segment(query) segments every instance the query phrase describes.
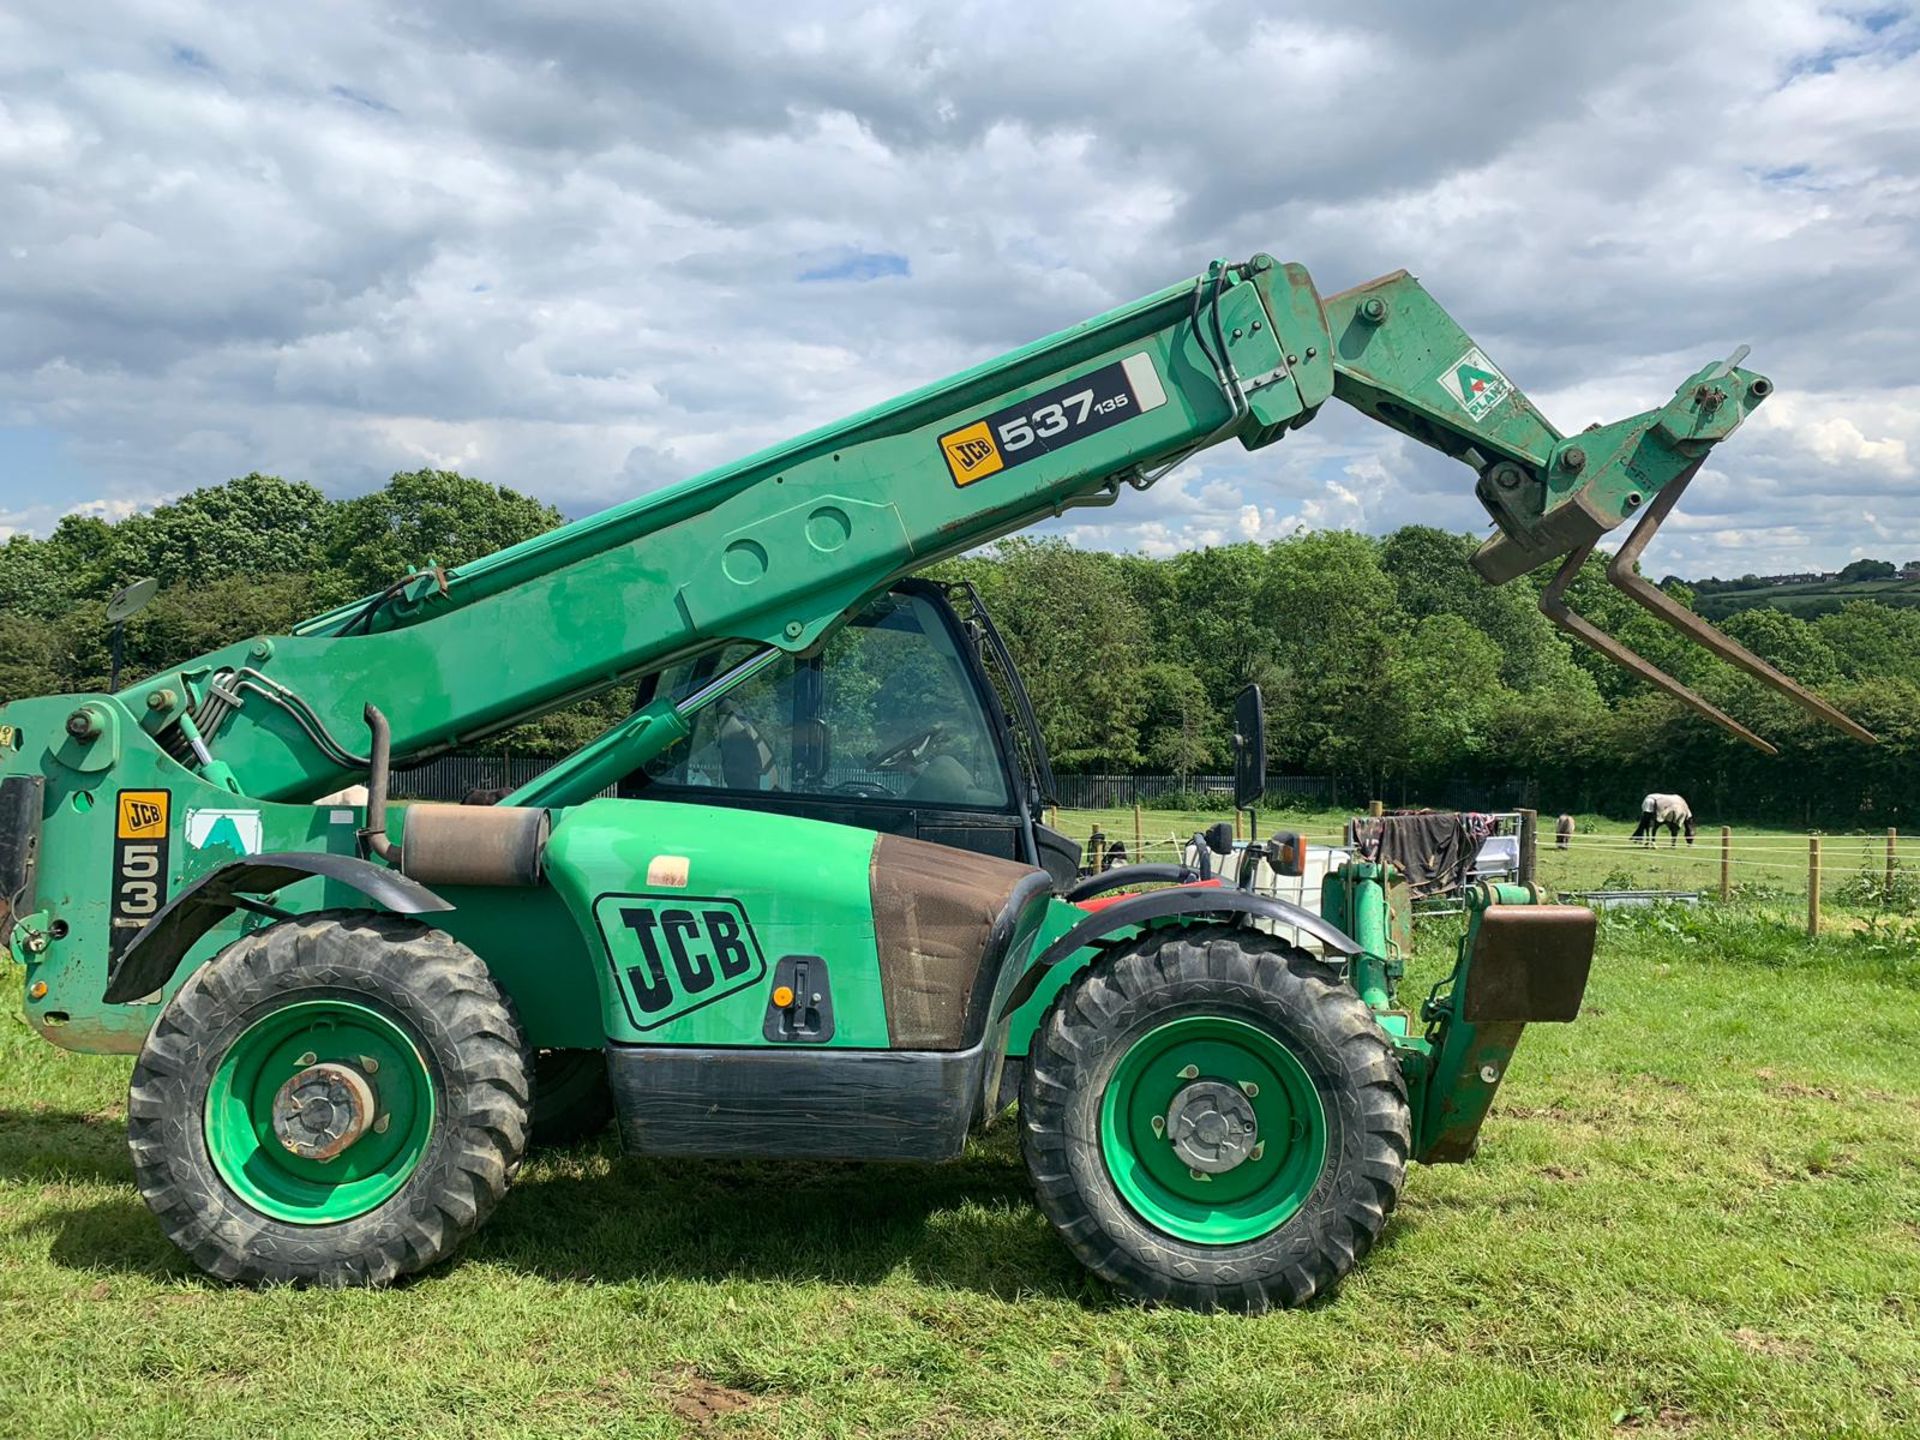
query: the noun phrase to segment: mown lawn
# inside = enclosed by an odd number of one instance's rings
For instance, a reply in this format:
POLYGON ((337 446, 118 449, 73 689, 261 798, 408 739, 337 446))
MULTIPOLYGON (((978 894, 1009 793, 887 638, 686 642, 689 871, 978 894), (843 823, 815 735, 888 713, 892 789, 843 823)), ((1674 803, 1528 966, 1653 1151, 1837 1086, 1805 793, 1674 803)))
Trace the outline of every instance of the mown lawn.
MULTIPOLYGON (((1010 1125, 1003 1124, 957 1165, 937 1169, 665 1163, 620 1159, 609 1146, 534 1159, 494 1220, 455 1263, 388 1294, 251 1292, 201 1281, 166 1244, 133 1190, 122 1121, 126 1061, 63 1055, 0 1018, 0 1435, 482 1435, 1361 1436, 1920 1435, 1920 956, 1910 927, 1880 925, 1809 945, 1786 920, 1711 910, 1609 920, 1583 1020, 1530 1032, 1471 1166, 1415 1170, 1383 1244, 1336 1295, 1307 1311, 1253 1319, 1142 1311, 1084 1277, 1030 1204, 1010 1125)), ((1444 920, 1427 929, 1422 968, 1436 969, 1449 939, 1444 920)))

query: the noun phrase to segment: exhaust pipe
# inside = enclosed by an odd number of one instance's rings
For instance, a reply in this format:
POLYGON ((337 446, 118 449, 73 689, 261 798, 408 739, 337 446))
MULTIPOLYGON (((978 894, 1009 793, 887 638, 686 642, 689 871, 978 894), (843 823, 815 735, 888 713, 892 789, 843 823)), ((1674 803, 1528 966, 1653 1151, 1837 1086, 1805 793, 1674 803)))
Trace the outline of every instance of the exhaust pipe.
POLYGON ((371 735, 368 781, 368 797, 364 827, 356 833, 363 847, 396 870, 402 868, 402 850, 388 839, 386 821, 389 786, 391 730, 388 720, 375 705, 367 703, 363 716, 371 735))

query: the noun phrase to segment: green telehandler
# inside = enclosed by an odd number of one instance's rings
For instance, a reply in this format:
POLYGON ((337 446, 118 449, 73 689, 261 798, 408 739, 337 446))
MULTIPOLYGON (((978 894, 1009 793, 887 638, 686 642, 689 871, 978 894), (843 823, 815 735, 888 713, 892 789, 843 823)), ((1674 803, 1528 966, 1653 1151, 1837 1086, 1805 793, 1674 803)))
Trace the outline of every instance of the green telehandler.
MULTIPOLYGON (((1492 584, 1562 560, 1541 604, 1559 623, 1756 744, 1766 743, 1570 613, 1563 592, 1598 537, 1638 513, 1612 575, 1638 601, 1838 725, 1858 727, 1640 582, 1631 562, 1707 455, 1771 390, 1736 357, 1692 374, 1660 408, 1564 437, 1406 273, 1322 299, 1304 269, 1257 254, 788 443, 459 567, 424 566, 353 603, 100 694, 19 699, 0 708, 0 937, 25 972, 25 1016, 43 1037, 70 1050, 135 1053, 127 1122, 138 1187, 170 1237, 211 1275, 249 1282, 380 1285, 449 1257, 501 1199, 533 1134, 589 1130, 613 1108, 627 1150, 650 1155, 946 1160, 1014 1105, 1038 1203, 1082 1262, 1131 1295, 1198 1308, 1297 1305, 1339 1281, 1382 1233, 1410 1162, 1467 1159, 1526 1023, 1574 1018, 1592 957, 1593 916, 1521 886, 1478 887, 1452 977, 1415 1006, 1396 996, 1405 943, 1387 870, 1355 861, 1326 878, 1319 913, 1175 866, 1137 865, 1081 878, 1077 847, 1042 822, 1052 779, 1020 678, 976 594, 911 578, 930 564, 1077 506, 1109 505, 1212 444, 1272 445, 1335 397, 1468 465, 1497 528, 1474 562, 1492 584), (495 805, 390 804, 394 773, 616 685, 636 692, 627 718, 495 805)), ((1259 842, 1239 873, 1296 871, 1304 847, 1284 834, 1259 842)), ((1241 803, 1257 799, 1263 760, 1243 746, 1241 803)), ((1257 695, 1236 728, 1258 731, 1257 695)))

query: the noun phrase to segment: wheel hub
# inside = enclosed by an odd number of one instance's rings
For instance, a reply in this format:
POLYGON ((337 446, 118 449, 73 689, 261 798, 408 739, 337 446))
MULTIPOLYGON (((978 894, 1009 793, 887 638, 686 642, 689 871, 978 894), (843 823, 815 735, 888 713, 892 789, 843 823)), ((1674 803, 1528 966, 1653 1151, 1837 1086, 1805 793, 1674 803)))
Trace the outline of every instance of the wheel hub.
POLYGON ((374 1123, 376 1106, 373 1090, 365 1076, 351 1066, 333 1062, 310 1065, 287 1080, 274 1097, 271 1115, 273 1129, 282 1146, 293 1155, 316 1161, 332 1160, 358 1141, 374 1123))
POLYGON ((1165 1117, 1165 1134, 1179 1158, 1194 1170, 1208 1175, 1228 1173, 1251 1158, 1259 1140, 1259 1127, 1254 1108, 1240 1088, 1219 1081, 1197 1080, 1182 1087, 1174 1096, 1165 1117))

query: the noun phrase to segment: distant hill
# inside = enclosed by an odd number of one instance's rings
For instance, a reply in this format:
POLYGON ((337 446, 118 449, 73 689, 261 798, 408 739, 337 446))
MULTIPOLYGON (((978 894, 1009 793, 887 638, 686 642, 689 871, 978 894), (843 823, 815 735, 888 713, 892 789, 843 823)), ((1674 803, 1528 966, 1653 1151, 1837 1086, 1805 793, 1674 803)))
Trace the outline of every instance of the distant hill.
POLYGON ((1695 596, 1694 610, 1710 620, 1722 620, 1733 614, 1757 607, 1772 607, 1809 619, 1839 610, 1849 601, 1866 600, 1897 608, 1920 607, 1920 578, 1844 581, 1836 578, 1793 584, 1764 584, 1742 588, 1720 589, 1695 596))

